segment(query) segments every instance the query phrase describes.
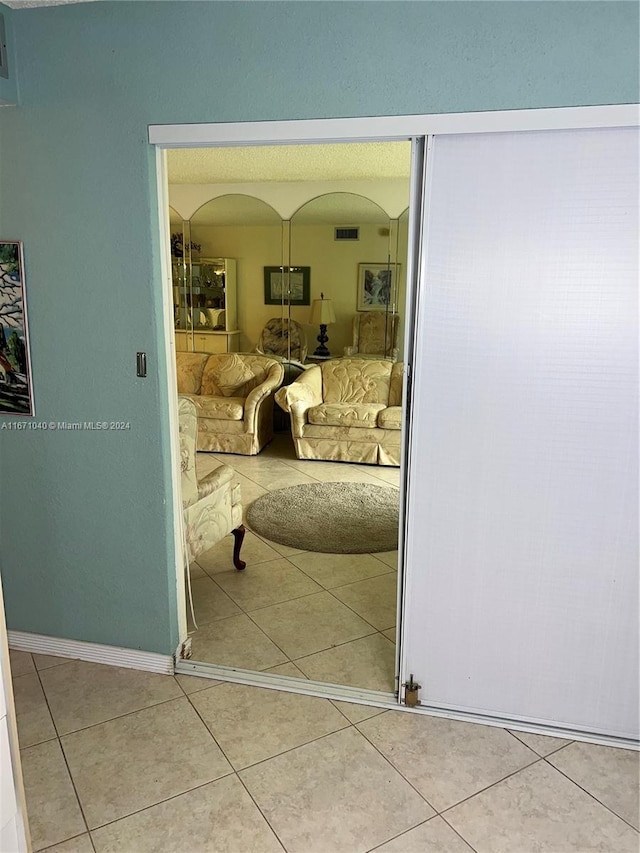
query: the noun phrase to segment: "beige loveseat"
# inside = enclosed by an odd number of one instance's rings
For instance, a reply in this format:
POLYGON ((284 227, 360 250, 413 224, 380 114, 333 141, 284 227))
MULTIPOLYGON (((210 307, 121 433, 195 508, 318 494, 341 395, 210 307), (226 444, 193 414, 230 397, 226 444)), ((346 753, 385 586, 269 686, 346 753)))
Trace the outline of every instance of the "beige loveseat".
POLYGON ((290 414, 292 433, 298 458, 356 462, 398 466, 400 461, 402 410, 402 389, 403 363, 380 359, 341 358, 311 366, 290 385, 282 388, 276 394, 277 403, 290 414))
POLYGON ((197 412, 197 450, 252 455, 257 454, 273 438, 273 392, 281 385, 284 373, 282 365, 270 358, 255 354, 231 353, 217 354, 176 352, 178 393, 188 397, 195 403, 197 412))

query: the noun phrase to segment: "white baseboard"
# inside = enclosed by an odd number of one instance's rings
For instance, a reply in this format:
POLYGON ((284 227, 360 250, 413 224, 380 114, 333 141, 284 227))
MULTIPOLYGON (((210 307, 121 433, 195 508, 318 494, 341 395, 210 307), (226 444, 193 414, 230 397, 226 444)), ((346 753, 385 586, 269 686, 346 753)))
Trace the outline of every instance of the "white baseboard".
POLYGON ((18 651, 62 657, 164 674, 174 674, 174 661, 173 656, 131 649, 29 633, 8 630, 8 648, 18 651))

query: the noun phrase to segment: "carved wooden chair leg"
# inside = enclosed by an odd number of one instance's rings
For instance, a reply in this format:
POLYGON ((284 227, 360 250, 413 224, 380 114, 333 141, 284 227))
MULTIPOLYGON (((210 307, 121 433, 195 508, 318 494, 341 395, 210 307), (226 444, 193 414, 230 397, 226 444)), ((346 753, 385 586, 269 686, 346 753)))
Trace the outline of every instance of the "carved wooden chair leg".
POLYGON ((240 559, 240 552, 246 531, 244 525, 241 525, 232 531, 234 538, 233 562, 236 569, 240 570, 244 570, 247 563, 240 559))

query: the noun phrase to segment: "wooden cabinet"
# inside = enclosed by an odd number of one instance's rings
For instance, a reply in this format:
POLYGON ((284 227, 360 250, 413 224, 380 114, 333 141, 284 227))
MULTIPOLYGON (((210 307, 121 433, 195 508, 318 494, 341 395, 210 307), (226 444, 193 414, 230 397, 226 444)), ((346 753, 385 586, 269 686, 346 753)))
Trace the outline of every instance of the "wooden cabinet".
POLYGON ((237 298, 236 263, 234 259, 196 258, 173 258, 172 275, 176 351, 196 351, 217 353, 238 351, 240 335, 237 325, 237 298))
POLYGON ((176 330, 175 337, 176 351, 207 352, 212 353, 239 352, 240 331, 238 330, 228 332, 224 331, 196 331, 190 332, 176 330))

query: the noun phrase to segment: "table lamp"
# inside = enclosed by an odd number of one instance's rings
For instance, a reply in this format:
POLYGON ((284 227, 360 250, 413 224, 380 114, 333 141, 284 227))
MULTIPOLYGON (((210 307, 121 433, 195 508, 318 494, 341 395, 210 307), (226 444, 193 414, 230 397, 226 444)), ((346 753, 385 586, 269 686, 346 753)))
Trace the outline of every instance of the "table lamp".
POLYGON ((319 345, 314 352, 314 356, 329 358, 331 354, 326 346, 328 339, 326 332, 327 325, 336 322, 335 315, 331 299, 325 299, 323 293, 321 293, 321 298, 313 300, 310 323, 320 327, 320 333, 317 338, 319 345))

